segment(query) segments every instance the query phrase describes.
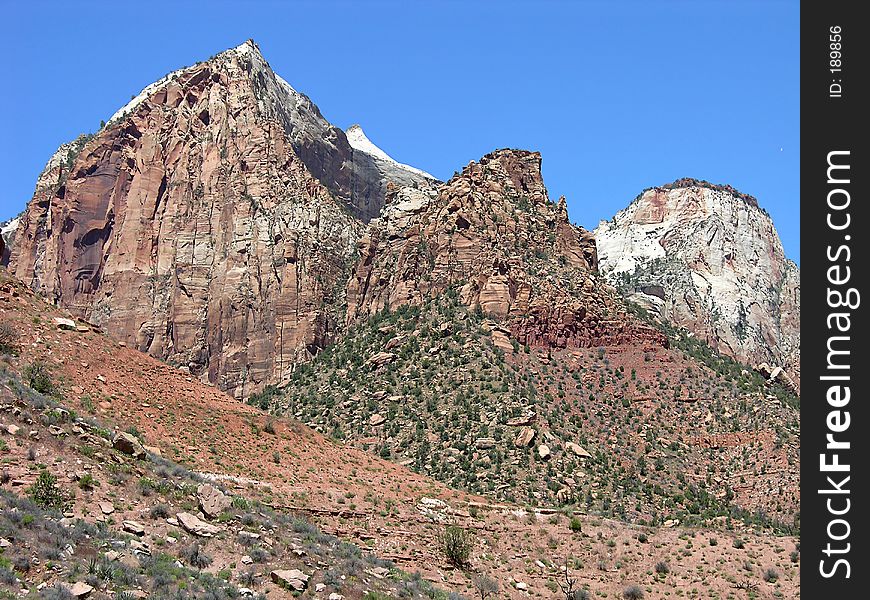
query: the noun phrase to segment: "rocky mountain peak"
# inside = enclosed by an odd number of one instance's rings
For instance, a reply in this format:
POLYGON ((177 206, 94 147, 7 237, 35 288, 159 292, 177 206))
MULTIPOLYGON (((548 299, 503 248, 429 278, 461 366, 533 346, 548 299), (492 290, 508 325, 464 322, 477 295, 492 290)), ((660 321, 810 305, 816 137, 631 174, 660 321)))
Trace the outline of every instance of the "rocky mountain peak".
POLYGON ((349 143, 354 150, 360 152, 367 154, 377 161, 384 163, 383 167, 392 171, 401 170, 417 175, 429 180, 436 181, 435 177, 428 173, 412 166, 400 163, 391 157, 368 138, 362 128, 359 124, 355 124, 347 129, 345 133, 349 143))
MULTIPOLYGON (((248 40, 240 45, 220 53, 203 62, 174 71, 157 81, 147 86, 109 119, 109 126, 116 125, 136 113, 153 111, 156 106, 166 106, 183 111, 193 104, 222 104, 230 92, 247 101, 251 110, 245 114, 249 117, 280 124, 298 156, 313 175, 338 198, 344 201, 355 216, 366 222, 377 215, 383 205, 387 184, 393 182, 403 185, 419 185, 435 178, 422 171, 363 152, 355 152, 343 131, 329 123, 309 97, 293 88, 287 81, 275 73, 253 40, 248 40)), ((203 106, 194 117, 207 121, 210 117, 209 107, 203 106)))
POLYGON ((654 313, 690 330, 718 350, 752 365, 764 362, 783 367, 799 382, 799 328, 800 280, 798 267, 786 257, 772 220, 752 196, 738 192, 729 186, 717 185, 693 179, 681 179, 673 183, 646 190, 610 221, 601 222, 595 233, 602 273, 625 293, 654 313))
POLYGON ((564 208, 550 201, 543 183, 540 153, 502 148, 471 163, 442 186, 427 190, 396 188, 391 191, 387 208, 379 219, 372 221, 359 244, 360 259, 348 286, 348 315, 351 320, 405 304, 417 304, 455 287, 463 303, 505 323, 521 343, 561 347, 613 343, 634 339, 664 343, 661 335, 620 312, 614 292, 598 280, 595 246, 590 233, 569 223, 564 208))

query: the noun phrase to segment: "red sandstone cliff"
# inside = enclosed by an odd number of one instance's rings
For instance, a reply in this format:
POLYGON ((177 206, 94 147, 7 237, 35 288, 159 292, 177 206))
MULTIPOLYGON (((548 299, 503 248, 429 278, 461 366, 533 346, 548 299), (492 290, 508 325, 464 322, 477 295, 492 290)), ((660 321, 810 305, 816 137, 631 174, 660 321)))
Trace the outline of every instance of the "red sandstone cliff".
POLYGON ((359 245, 360 258, 347 290, 349 320, 406 303, 417 303, 456 284, 463 301, 506 323, 520 344, 581 347, 636 341, 664 344, 663 335, 626 315, 613 289, 598 278, 595 244, 590 233, 569 223, 565 202, 551 203, 542 180, 540 153, 502 149, 469 164, 462 172, 436 189, 393 189, 381 217, 371 222, 359 245))

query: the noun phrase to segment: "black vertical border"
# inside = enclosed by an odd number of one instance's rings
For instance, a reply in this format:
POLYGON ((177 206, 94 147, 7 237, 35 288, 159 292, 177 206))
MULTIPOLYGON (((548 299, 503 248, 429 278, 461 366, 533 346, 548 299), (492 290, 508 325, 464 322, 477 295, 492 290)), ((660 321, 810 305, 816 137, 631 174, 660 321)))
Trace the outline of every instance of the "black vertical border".
MULTIPOLYGON (((801 594, 804 599, 870 598, 870 565, 867 561, 868 534, 866 513, 870 508, 867 491, 870 484, 868 441, 870 434, 866 380, 870 378, 870 341, 866 336, 865 304, 870 303, 870 296, 862 296, 858 309, 829 307, 828 289, 855 287, 860 293, 867 291, 867 241, 870 236, 870 221, 866 209, 869 173, 867 159, 870 105, 866 91, 868 74, 867 47, 870 24, 858 15, 866 10, 865 3, 831 0, 801 3, 801 199, 801 276, 802 280, 801 347, 801 594), (851 401, 839 410, 849 411, 850 428, 835 437, 851 444, 850 449, 838 451, 840 463, 850 464, 850 481, 841 487, 849 489, 850 511, 840 517, 830 514, 826 502, 831 497, 834 510, 844 508, 846 496, 819 493, 832 487, 826 477, 842 482, 842 473, 823 473, 820 468, 820 454, 833 452, 825 449, 830 407, 826 396, 831 382, 819 379, 827 374, 828 338, 832 335, 850 335, 848 363, 850 379, 851 401), (841 222, 848 211, 851 221, 849 230, 835 231, 828 226, 828 193, 835 188, 847 188, 851 205, 833 217, 841 222), (828 184, 828 154, 833 151, 849 151, 850 181, 847 185, 828 184), (831 27, 841 27, 842 73, 831 72, 831 27), (828 330, 828 315, 844 311, 850 313, 851 331, 847 334, 828 330), (828 281, 828 269, 835 264, 851 266, 851 281, 836 287, 828 281), (829 539, 828 525, 839 517, 849 522, 847 539, 839 541, 829 539), (849 561, 849 578, 842 563, 832 578, 823 577, 821 569, 830 570, 838 557, 849 561), (845 262, 845 250, 835 262, 828 255, 844 244, 850 247, 851 261, 845 262), (842 84, 841 97, 831 97, 831 83, 842 84), (834 549, 850 549, 844 554, 825 554, 829 541, 834 549)), ((841 522, 832 526, 832 533, 839 538, 848 530, 841 522)), ((842 193, 834 200, 842 204, 842 193)))

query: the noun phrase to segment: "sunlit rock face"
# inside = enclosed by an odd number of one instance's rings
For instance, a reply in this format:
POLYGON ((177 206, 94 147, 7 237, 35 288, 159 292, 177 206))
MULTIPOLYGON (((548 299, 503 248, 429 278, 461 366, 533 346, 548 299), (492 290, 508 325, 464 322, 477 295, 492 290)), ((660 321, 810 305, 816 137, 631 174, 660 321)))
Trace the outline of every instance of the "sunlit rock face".
POLYGON ((610 221, 600 223, 595 233, 600 269, 609 281, 647 309, 689 330, 715 348, 753 366, 763 362, 783 367, 797 383, 800 376, 800 277, 798 267, 785 256, 780 239, 768 214, 759 207, 756 200, 726 186, 717 186, 694 180, 680 180, 673 184, 645 191, 610 221))

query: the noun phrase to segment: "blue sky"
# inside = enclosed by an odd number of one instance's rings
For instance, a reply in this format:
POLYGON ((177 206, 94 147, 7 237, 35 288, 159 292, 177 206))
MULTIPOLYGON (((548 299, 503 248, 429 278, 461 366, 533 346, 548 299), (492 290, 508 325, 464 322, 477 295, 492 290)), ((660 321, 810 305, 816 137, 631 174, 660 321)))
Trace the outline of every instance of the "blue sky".
POLYGON ((344 128, 359 122, 372 140, 395 158, 446 179, 469 162, 500 146, 533 149, 543 153, 544 178, 553 199, 565 194, 573 221, 590 228, 628 204, 642 189, 686 176, 728 184, 757 197, 773 218, 789 257, 799 261, 799 1, 409 2, 161 2, 49 2, 5 2, 0 28, 8 56, 0 66, 4 90, 0 97, 0 221, 19 212, 32 195, 34 180, 58 144, 94 129, 149 82, 253 37, 276 72, 313 99, 327 119, 344 128))

